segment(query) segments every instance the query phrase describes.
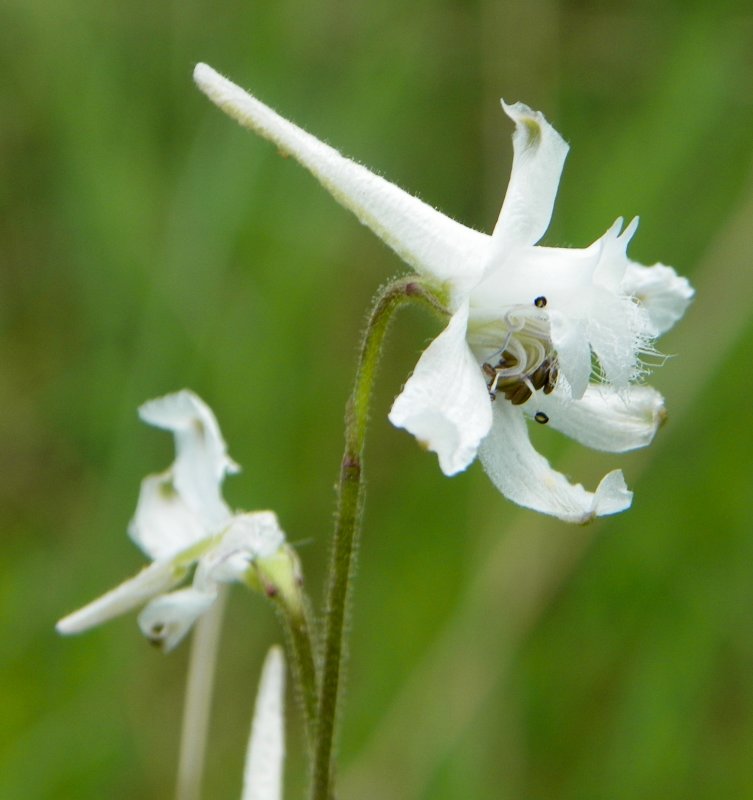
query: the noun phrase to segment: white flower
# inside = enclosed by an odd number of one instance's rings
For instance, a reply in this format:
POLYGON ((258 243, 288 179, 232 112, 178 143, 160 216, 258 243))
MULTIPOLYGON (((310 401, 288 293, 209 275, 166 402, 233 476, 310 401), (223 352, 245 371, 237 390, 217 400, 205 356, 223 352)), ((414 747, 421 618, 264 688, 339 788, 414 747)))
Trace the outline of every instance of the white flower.
POLYGON ((212 101, 243 125, 259 133, 310 170, 337 199, 448 298, 451 319, 447 327, 424 352, 389 414, 392 423, 409 431, 438 456, 441 469, 449 476, 465 469, 478 454, 490 478, 508 498, 521 505, 577 523, 626 509, 633 499, 619 470, 608 473, 593 493, 571 483, 534 450, 529 440, 525 416, 547 424, 592 447, 618 453, 648 444, 665 415, 661 394, 635 382, 642 373, 641 354, 652 353, 651 341, 682 316, 694 292, 686 280, 664 265, 642 266, 627 259, 626 248, 638 224, 636 219, 623 230, 620 219, 589 248, 569 249, 536 246, 548 227, 568 146, 542 115, 519 103, 502 107, 515 123, 513 169, 498 223, 490 236, 457 223, 287 121, 204 64, 198 64, 193 78, 212 101))
POLYGON ((262 670, 244 769, 242 800, 282 800, 282 776, 284 753, 284 660, 281 648, 272 646, 265 660, 262 670))
POLYGON ((81 632, 146 603, 139 617, 139 625, 146 636, 167 652, 176 646, 197 619, 216 600, 219 583, 247 580, 251 564, 276 556, 285 543, 285 538, 273 511, 231 514, 220 492, 225 474, 238 471, 238 467, 229 457, 214 414, 194 393, 184 390, 146 403, 138 410, 143 421, 173 432, 176 446, 176 459, 170 468, 161 474, 148 476, 143 480, 135 514, 129 528, 130 537, 154 561, 134 577, 56 623, 58 632, 68 634, 81 632), (195 564, 196 568, 191 587, 168 592, 180 583, 195 564))

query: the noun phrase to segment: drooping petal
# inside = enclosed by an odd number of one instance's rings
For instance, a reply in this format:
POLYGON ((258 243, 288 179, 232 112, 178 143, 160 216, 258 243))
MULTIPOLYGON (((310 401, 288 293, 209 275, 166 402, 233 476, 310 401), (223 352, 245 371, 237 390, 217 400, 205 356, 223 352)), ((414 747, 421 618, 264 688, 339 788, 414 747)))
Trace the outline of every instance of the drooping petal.
POLYGON ((274 143, 280 150, 292 156, 315 176, 337 201, 350 210, 416 271, 440 282, 448 281, 453 285, 472 285, 478 279, 487 253, 489 237, 457 223, 433 208, 338 152, 285 119, 205 64, 197 64, 193 77, 198 86, 216 105, 241 124, 274 143))
POLYGON ((170 589, 182 580, 186 570, 177 568, 170 561, 157 561, 145 568, 135 576, 85 606, 62 619, 56 624, 56 630, 62 634, 78 633, 100 624, 138 607, 155 596, 170 589))
POLYGON ((262 671, 244 769, 244 782, 241 800, 281 800, 282 796, 284 745, 284 657, 280 647, 275 646, 271 648, 266 658, 262 671))
POLYGON ((625 294, 632 295, 647 312, 649 323, 649 334, 654 337, 658 336, 668 330, 682 317, 694 295, 694 290, 686 278, 677 275, 673 268, 659 263, 648 267, 629 261, 622 285, 622 290, 625 294))
POLYGON ((148 555, 153 559, 169 558, 207 536, 208 532, 197 515, 187 505, 174 486, 174 478, 172 469, 160 474, 147 476, 142 482, 135 514, 128 527, 128 532, 132 540, 148 555))
POLYGON ((183 390, 148 402, 142 405, 139 410, 140 417, 147 423, 171 431, 175 436, 176 459, 173 465, 174 485, 186 505, 194 511, 209 531, 213 531, 230 517, 230 513, 221 495, 220 487, 226 473, 238 471, 238 466, 227 456, 227 449, 216 419, 212 411, 199 397, 189 390, 183 390))
POLYGON ((563 166, 569 147, 542 114, 521 103, 509 105, 501 101, 506 114, 516 123, 513 137, 514 155, 510 180, 502 208, 493 235, 493 253, 503 255, 515 247, 533 245, 541 239, 549 225, 563 166))
POLYGON ((200 591, 191 587, 158 596, 147 605, 138 616, 138 623, 141 630, 151 643, 157 646, 164 652, 169 652, 183 639, 197 619, 210 607, 217 597, 216 591, 200 591))
POLYGON ((254 561, 272 556, 285 544, 285 535, 280 526, 276 515, 269 510, 236 515, 218 541, 199 561, 193 585, 200 589, 218 582, 243 581, 249 568, 254 561))
POLYGON ((590 385, 581 399, 574 400, 564 397, 558 392, 548 395, 538 392, 526 403, 526 411, 532 414, 543 412, 548 418, 548 425, 581 443, 596 450, 618 453, 625 452, 648 445, 652 440, 658 428, 667 417, 662 395, 651 387, 640 385, 617 391, 605 385, 590 385))
POLYGON ((629 507, 633 494, 627 489, 621 471, 610 472, 602 480, 594 493, 587 492, 580 483, 573 485, 560 473, 552 469, 547 460, 536 451, 530 443, 525 418, 521 410, 506 402, 495 402, 494 407, 494 420, 491 431, 479 447, 479 457, 490 479, 507 498, 522 506, 557 517, 567 522, 584 523, 598 516, 616 513, 629 507))
POLYGON ((438 454, 440 466, 445 475, 452 475, 465 469, 474 459, 480 443, 489 430, 492 421, 491 408, 487 387, 480 368, 466 342, 466 331, 468 319, 468 305, 466 302, 452 317, 447 327, 422 354, 413 373, 396 399, 389 414, 389 418, 393 425, 406 429, 430 450, 438 454))

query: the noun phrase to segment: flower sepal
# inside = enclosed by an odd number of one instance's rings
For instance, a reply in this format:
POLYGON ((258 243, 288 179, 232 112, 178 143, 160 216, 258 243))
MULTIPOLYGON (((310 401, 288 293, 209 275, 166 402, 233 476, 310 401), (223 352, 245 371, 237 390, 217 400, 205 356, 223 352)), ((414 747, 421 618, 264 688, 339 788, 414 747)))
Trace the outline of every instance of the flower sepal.
POLYGON ((253 590, 261 592, 271 599, 283 605, 293 618, 299 618, 303 615, 304 604, 302 587, 303 577, 300 559, 292 546, 285 544, 272 555, 255 560, 246 573, 245 578, 246 585, 253 590))

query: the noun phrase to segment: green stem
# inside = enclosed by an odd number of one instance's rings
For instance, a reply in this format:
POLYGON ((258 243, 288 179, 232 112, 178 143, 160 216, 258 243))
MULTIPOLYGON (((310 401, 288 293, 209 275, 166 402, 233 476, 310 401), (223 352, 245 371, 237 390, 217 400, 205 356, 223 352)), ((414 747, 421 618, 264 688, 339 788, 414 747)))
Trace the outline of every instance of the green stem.
POLYGON ((253 568, 247 575, 247 582, 250 588, 263 592, 273 602, 284 624, 297 699, 302 711, 309 748, 313 756, 319 677, 317 670, 315 629, 312 623, 311 605, 303 586, 303 576, 298 556, 292 545, 286 544, 273 554, 255 561, 253 568))
POLYGON ((344 635, 349 592, 360 530, 363 496, 362 458, 371 395, 384 338, 395 312, 408 302, 419 302, 446 317, 447 312, 438 298, 416 276, 396 279, 382 288, 376 298, 363 336, 353 391, 346 408, 345 448, 341 464, 334 535, 332 547, 326 605, 323 664, 317 716, 317 730, 312 788, 312 800, 330 800, 333 792, 333 741, 336 719, 341 668, 346 646, 344 635))
POLYGON ((296 693, 303 714, 308 745, 312 754, 314 749, 319 678, 317 670, 309 601, 305 599, 298 613, 292 613, 284 603, 278 603, 278 610, 285 623, 296 693))

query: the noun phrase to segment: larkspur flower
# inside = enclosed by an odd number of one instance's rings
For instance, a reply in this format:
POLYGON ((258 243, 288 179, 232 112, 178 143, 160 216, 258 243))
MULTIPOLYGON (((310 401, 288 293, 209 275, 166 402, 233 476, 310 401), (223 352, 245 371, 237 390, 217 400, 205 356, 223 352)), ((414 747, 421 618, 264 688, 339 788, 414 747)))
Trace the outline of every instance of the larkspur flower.
POLYGON ((649 444, 665 415, 661 394, 637 382, 645 370, 640 357, 651 352, 653 339, 673 325, 684 312, 694 292, 686 280, 661 263, 648 268, 629 260, 625 250, 638 225, 635 219, 623 230, 621 219, 589 247, 580 250, 537 246, 548 227, 568 146, 541 114, 520 103, 502 106, 515 125, 513 166, 507 193, 493 234, 485 235, 456 222, 308 134, 205 65, 198 64, 193 75, 200 89, 229 116, 266 138, 307 168, 342 205, 349 209, 445 298, 451 317, 447 327, 427 348, 389 413, 390 422, 407 430, 438 456, 441 471, 450 476, 463 470, 478 456, 494 484, 514 503, 576 523, 625 510, 633 498, 619 469, 607 474, 593 493, 571 483, 531 446, 526 417, 557 429, 591 448, 620 453, 649 444))
POLYGON ((286 551, 285 537, 273 512, 232 513, 222 497, 221 487, 225 474, 237 472, 239 468, 229 457, 215 416, 206 404, 188 389, 144 403, 138 412, 145 422, 173 432, 177 456, 171 467, 163 473, 148 476, 143 480, 135 514, 129 526, 129 535, 153 562, 138 574, 57 623, 58 633, 69 634, 81 632, 144 604, 138 624, 149 639, 167 652, 175 647, 202 613, 216 600, 219 584, 237 581, 254 584, 258 571, 267 561, 274 565, 286 551), (183 581, 193 566, 195 570, 191 587, 170 591, 183 581))
POLYGON ((284 706, 285 664, 282 649, 276 646, 270 649, 263 666, 255 705, 254 716, 245 761, 242 800, 281 800, 282 794, 284 747, 284 706))

